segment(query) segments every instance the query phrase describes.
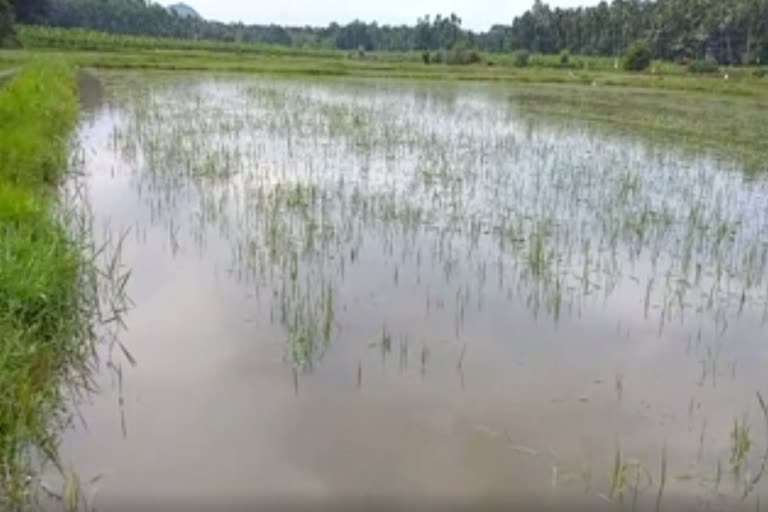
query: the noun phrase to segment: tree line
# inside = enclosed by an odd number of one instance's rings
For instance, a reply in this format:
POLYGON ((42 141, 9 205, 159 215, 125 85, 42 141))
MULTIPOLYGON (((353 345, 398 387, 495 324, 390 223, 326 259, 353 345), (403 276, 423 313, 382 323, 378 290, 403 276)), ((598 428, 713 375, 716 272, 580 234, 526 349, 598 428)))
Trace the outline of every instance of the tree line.
POLYGON ((486 47, 501 51, 511 48, 523 47, 534 52, 552 53, 567 50, 578 54, 618 55, 635 41, 647 42, 654 57, 668 60, 683 59, 708 59, 724 64, 755 63, 768 60, 768 0, 614 0, 610 3, 602 2, 595 7, 562 9, 552 9, 540 0, 535 0, 533 7, 514 21, 511 26, 496 26, 484 35, 486 47))
POLYGON ((271 24, 224 23, 182 16, 148 0, 0 0, 0 40, 13 15, 18 22, 44 24, 61 27, 82 27, 119 34, 216 40, 246 43, 250 42, 302 47, 333 48, 356 51, 427 51, 469 48, 490 52, 510 52, 521 50, 537 53, 558 53, 566 51, 576 54, 618 56, 636 41, 645 42, 655 59, 709 60, 723 64, 758 63, 768 61, 768 0, 618 0, 604 1, 593 7, 552 8, 541 0, 536 0, 530 9, 507 24, 495 25, 485 32, 474 32, 463 28, 461 18, 454 14, 421 17, 412 25, 390 26, 356 20, 344 25, 332 23, 326 27, 289 27, 271 24))

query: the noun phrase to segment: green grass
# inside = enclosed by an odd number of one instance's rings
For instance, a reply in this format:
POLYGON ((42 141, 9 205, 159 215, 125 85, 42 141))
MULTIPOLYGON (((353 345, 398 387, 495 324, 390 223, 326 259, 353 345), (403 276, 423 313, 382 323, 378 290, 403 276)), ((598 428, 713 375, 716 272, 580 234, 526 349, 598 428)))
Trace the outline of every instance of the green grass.
POLYGON ((423 64, 420 52, 374 52, 363 55, 333 49, 297 48, 262 44, 114 35, 82 29, 65 29, 21 25, 16 28, 27 51, 11 50, 0 52, 0 67, 16 64, 40 52, 48 52, 57 57, 67 55, 80 65, 101 68, 233 71, 266 73, 280 75, 355 76, 450 80, 490 81, 506 83, 556 83, 657 89, 745 96, 768 96, 768 78, 756 76, 754 68, 728 68, 717 74, 705 76, 688 74, 686 68, 672 63, 656 61, 647 72, 629 73, 617 68, 617 58, 573 55, 566 65, 562 64, 558 55, 532 55, 526 68, 515 67, 513 54, 483 54, 481 63, 470 65, 423 64))
POLYGON ((765 160, 766 141, 768 137, 768 123, 764 122, 768 114, 768 104, 762 97, 730 95, 694 95, 680 91, 666 91, 622 88, 582 87, 566 84, 555 85, 519 86, 510 89, 510 100, 523 111, 561 119, 571 119, 577 122, 605 128, 611 132, 638 133, 657 143, 697 150, 706 150, 744 163, 748 169, 755 172, 768 170, 765 160))
POLYGON ((647 73, 627 73, 619 71, 600 71, 472 65, 465 66, 429 65, 407 61, 389 61, 378 59, 346 59, 300 56, 281 57, 257 54, 245 55, 221 52, 169 50, 139 50, 126 52, 83 51, 39 50, 12 50, 0 51, 0 62, 8 66, 16 66, 38 55, 47 55, 54 59, 68 58, 80 66, 105 69, 238 72, 255 73, 282 76, 345 77, 389 78, 448 81, 473 81, 506 84, 538 84, 543 83, 622 88, 666 90, 760 98, 768 97, 768 78, 755 78, 745 72, 742 77, 725 80, 719 76, 694 76, 681 74, 667 75, 647 73))
POLYGON ((23 479, 28 469, 28 458, 35 449, 55 460, 55 434, 52 428, 63 412, 62 379, 72 374, 73 369, 81 365, 90 347, 82 342, 85 325, 78 284, 82 266, 80 250, 68 231, 57 219, 55 208, 55 185, 66 168, 69 135, 77 116, 77 104, 74 69, 65 62, 33 58, 0 92, 0 390, 0 508, 4 501, 17 504, 24 499, 23 479))
POLYGON ((245 54, 254 53, 278 56, 306 56, 332 58, 342 58, 347 53, 332 49, 310 48, 295 48, 286 46, 252 43, 242 43, 208 40, 200 40, 111 34, 82 28, 64 28, 24 25, 16 25, 17 36, 25 48, 56 48, 74 50, 119 51, 152 50, 167 49, 189 51, 206 51, 245 54))
POLYGON ((69 131, 72 127, 77 114, 77 105, 74 72, 71 67, 61 62, 34 60, 27 64, 18 76, 8 85, 0 102, 0 132, 3 138, 0 147, 0 181, 32 187, 54 183, 65 169, 69 131))

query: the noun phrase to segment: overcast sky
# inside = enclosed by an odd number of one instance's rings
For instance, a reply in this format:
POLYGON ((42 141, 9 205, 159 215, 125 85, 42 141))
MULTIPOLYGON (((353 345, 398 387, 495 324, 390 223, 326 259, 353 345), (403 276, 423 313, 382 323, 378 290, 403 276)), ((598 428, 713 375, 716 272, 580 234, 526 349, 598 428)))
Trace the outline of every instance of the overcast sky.
MULTIPOLYGON (((454 12, 462 18, 464 27, 476 30, 485 30, 495 23, 509 24, 515 15, 523 12, 533 4, 533 0, 160 0, 160 4, 167 5, 182 1, 193 7, 205 18, 227 22, 240 21, 245 23, 326 26, 333 20, 343 24, 358 18, 364 21, 376 21, 382 24, 414 24, 418 17, 428 13, 433 15, 437 13, 448 14, 454 12)), ((563 6, 594 5, 599 0, 549 0, 550 7, 563 6)))

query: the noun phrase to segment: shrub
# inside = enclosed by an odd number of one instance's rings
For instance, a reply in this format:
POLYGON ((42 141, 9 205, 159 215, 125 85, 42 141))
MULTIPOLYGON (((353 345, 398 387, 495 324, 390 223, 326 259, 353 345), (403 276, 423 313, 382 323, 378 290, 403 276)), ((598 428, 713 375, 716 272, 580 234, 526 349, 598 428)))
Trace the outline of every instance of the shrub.
POLYGON ((422 54, 422 60, 424 64, 429 65, 431 61, 431 57, 429 52, 428 51, 424 51, 422 54))
POLYGON ((561 67, 568 67, 570 64, 570 54, 569 50, 565 49, 560 54, 560 63, 561 67))
POLYGON ((757 69, 753 71, 753 76, 757 78, 762 78, 768 75, 768 71, 765 70, 767 69, 757 69))
POLYGON ((476 64, 484 59, 480 57, 480 53, 476 50, 472 49, 473 50, 458 50, 458 55, 456 56, 460 64, 476 64))
POLYGON ((703 60, 696 60, 691 62, 688 66, 688 72, 692 73, 705 74, 717 73, 719 69, 718 63, 711 59, 705 59, 703 60))
POLYGON ((468 52, 461 50, 451 50, 445 54, 445 63, 452 65, 462 65, 470 63, 470 58, 468 52))
POLYGON ((530 53, 526 50, 519 50, 514 53, 513 58, 513 62, 516 67, 527 67, 530 59, 530 53))
POLYGON ((651 52, 649 47, 645 42, 639 41, 629 46, 625 52, 623 63, 623 68, 628 71, 642 71, 648 68, 651 62, 651 52))
POLYGON ((479 52, 475 49, 465 40, 457 43, 451 50, 446 52, 444 56, 444 59, 447 64, 456 65, 465 65, 478 63, 482 60, 479 52))

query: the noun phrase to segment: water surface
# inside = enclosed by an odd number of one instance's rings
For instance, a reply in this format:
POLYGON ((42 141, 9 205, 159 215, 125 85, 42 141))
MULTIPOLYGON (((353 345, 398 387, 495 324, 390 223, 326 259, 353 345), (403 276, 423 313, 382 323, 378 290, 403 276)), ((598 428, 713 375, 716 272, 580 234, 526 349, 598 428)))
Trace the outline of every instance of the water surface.
POLYGON ((82 416, 65 435, 62 451, 84 480, 103 475, 85 494, 102 510, 134 498, 167 505, 238 502, 252 505, 290 500, 319 504, 355 499, 388 500, 403 504, 446 503, 587 503, 655 510, 665 464, 662 499, 716 508, 741 504, 753 511, 758 497, 768 498, 760 473, 768 427, 756 394, 765 393, 768 232, 768 183, 744 176, 737 164, 592 129, 576 120, 557 122, 525 114, 502 87, 361 81, 286 81, 236 76, 105 74, 105 98, 91 105, 79 130, 85 183, 98 237, 124 235, 122 262, 132 272, 127 291, 135 305, 123 319, 128 329, 120 338, 138 364, 115 356, 121 378, 105 366, 97 378, 101 389, 79 408, 82 416), (734 456, 733 424, 749 429, 750 449, 734 456))

